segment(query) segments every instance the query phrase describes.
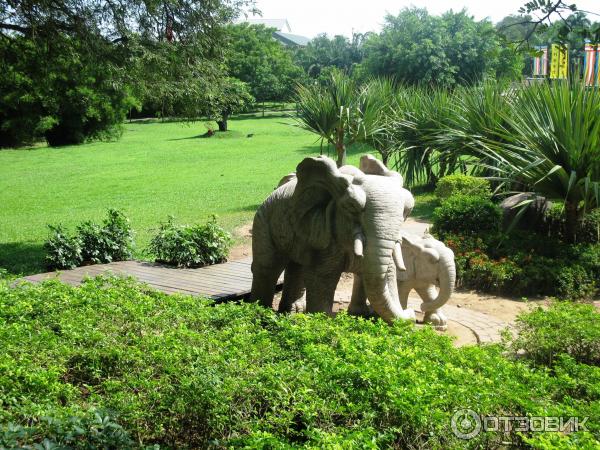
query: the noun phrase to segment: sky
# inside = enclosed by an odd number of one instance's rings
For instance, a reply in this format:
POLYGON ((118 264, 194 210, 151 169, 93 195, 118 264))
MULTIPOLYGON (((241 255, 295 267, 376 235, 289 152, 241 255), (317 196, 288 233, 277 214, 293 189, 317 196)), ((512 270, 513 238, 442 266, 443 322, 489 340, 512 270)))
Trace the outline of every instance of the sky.
MULTIPOLYGON (((349 36, 354 32, 379 31, 387 13, 397 15, 402 8, 411 6, 426 7, 431 14, 438 15, 450 9, 458 11, 464 8, 478 20, 490 18, 493 22, 497 22, 509 14, 516 14, 527 0, 360 0, 256 0, 256 5, 262 12, 262 18, 269 19, 287 19, 293 33, 311 38, 320 33, 326 33, 331 36, 338 34, 349 36)), ((572 0, 580 9, 594 12, 600 15, 600 0, 572 0)), ((600 21, 600 16, 591 16, 592 21, 600 21)))

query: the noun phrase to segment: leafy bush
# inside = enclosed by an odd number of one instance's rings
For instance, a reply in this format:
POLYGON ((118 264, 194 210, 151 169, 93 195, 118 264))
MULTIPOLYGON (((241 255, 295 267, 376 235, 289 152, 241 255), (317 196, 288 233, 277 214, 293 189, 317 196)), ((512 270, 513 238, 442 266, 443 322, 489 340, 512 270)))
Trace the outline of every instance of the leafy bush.
POLYGON ((596 283, 594 278, 592 278, 585 268, 578 264, 566 265, 559 271, 556 281, 557 287, 557 293, 559 297, 565 299, 569 298, 581 300, 584 300, 593 298, 596 292, 596 283))
POLYGON ((86 221, 77 227, 77 233, 82 245, 82 257, 84 262, 97 264, 98 263, 108 263, 114 261, 120 261, 132 258, 133 234, 128 218, 121 212, 113 209, 109 209, 107 218, 104 220, 102 225, 96 224, 90 221, 86 221))
POLYGON ((517 336, 510 340, 509 347, 515 352, 525 351, 525 357, 536 364, 551 367, 555 364, 559 355, 564 354, 568 355, 579 363, 600 366, 600 315, 593 305, 567 302, 556 302, 546 309, 538 307, 527 313, 520 315, 517 319, 516 326, 517 336))
POLYGON ((441 239, 450 234, 475 235, 480 235, 488 233, 498 232, 500 228, 502 219, 502 213, 499 207, 487 199, 481 197, 457 195, 449 198, 443 202, 441 206, 435 209, 433 215, 433 223, 432 232, 436 233, 441 239))
POLYGON ((133 442, 127 433, 119 424, 115 423, 109 415, 98 411, 90 410, 88 414, 82 416, 55 417, 49 416, 40 418, 38 423, 25 425, 7 424, 0 434, 0 444, 1 448, 88 449, 103 448, 107 449, 132 448, 133 442))
POLYGON ((77 226, 75 235, 70 235, 61 225, 55 226, 49 225, 51 235, 44 245, 47 252, 46 261, 51 269, 70 269, 85 264, 92 264, 126 260, 132 258, 133 235, 128 218, 121 212, 110 208, 102 225, 87 221, 77 226))
MULTIPOLYGON (((501 346, 454 348, 449 338, 399 321, 391 326, 381 322, 352 317, 342 312, 332 319, 323 315, 280 315, 254 304, 214 304, 206 300, 178 295, 169 296, 122 279, 92 279, 75 288, 51 280, 40 285, 0 286, 0 424, 12 423, 12 427, 40 424, 35 433, 18 443, 67 442, 44 425, 43 416, 68 424, 71 417, 83 417, 78 447, 127 447, 124 431, 136 441, 130 447, 158 445, 170 448, 242 447, 251 448, 495 448, 506 444, 506 435, 488 432, 467 441, 459 440, 448 428, 455 409, 470 408, 484 415, 564 415, 589 416, 588 433, 557 434, 559 443, 573 445, 585 438, 594 445, 600 444, 600 412, 592 406, 600 391, 600 378, 589 367, 575 362, 565 364, 560 375, 506 357, 501 346), (96 436, 93 411, 111 411, 110 421, 116 425, 96 436), (567 375, 584 375, 583 385, 567 375)), ((548 329, 551 333, 559 324, 570 342, 600 343, 598 322, 586 312, 586 325, 557 320, 548 329)), ((517 448, 531 435, 514 433, 509 436, 517 448)), ((6 436, 8 425, 0 426, 0 436, 6 436)), ((545 432, 535 438, 551 439, 545 432)), ((540 319, 535 326, 546 327, 540 319)))
POLYGON ((473 235, 449 234, 445 236, 445 242, 454 252, 457 271, 457 286, 501 294, 521 296, 538 295, 556 296, 563 299, 586 300, 597 294, 599 286, 595 280, 600 279, 600 244, 570 246, 559 241, 541 237, 533 232, 517 231, 510 234, 496 233, 483 234, 479 236, 473 235))
MULTIPOLYGON (((559 204, 553 204, 546 212, 544 216, 544 221, 541 231, 549 236, 566 241, 567 231, 566 219, 563 205, 559 204)), ((576 232, 576 241, 580 243, 600 243, 600 208, 596 208, 584 215, 578 224, 576 232)))
POLYGON ((175 265, 179 267, 194 267, 225 262, 232 242, 231 235, 218 225, 214 214, 205 225, 184 226, 175 224, 172 216, 166 222, 161 224, 157 235, 153 237, 149 246, 149 251, 155 256, 157 261, 175 265))
POLYGON ((452 196, 463 195, 482 197, 488 199, 492 197, 490 183, 487 179, 459 174, 454 175, 449 175, 442 178, 437 182, 435 192, 436 197, 442 201, 452 196))
POLYGON ((63 269, 70 269, 80 266, 83 260, 82 255, 82 243, 78 236, 72 236, 60 225, 55 226, 49 225, 50 235, 48 239, 44 244, 44 248, 47 252, 46 257, 46 262, 50 268, 63 269))

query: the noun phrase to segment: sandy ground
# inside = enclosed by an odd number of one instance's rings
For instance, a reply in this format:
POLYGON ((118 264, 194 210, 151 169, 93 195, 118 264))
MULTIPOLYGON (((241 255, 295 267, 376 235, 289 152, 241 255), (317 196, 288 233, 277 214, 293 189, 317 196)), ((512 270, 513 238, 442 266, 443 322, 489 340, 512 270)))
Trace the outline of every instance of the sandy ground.
MULTIPOLYGON (((545 306, 550 302, 546 299, 514 299, 482 294, 472 291, 458 289, 447 304, 454 305, 460 308, 465 308, 488 314, 509 323, 513 323, 517 315, 536 305, 545 306)), ((242 259, 252 256, 251 243, 251 230, 252 224, 248 223, 238 228, 234 232, 235 238, 243 243, 234 246, 230 253, 230 260, 242 259)), ((345 308, 351 299, 353 277, 352 274, 343 274, 337 287, 334 301, 338 308, 345 308)), ((455 337, 455 345, 465 345, 477 343, 475 335, 466 327, 456 322, 449 321, 448 330, 444 333, 455 337)), ((428 223, 407 219, 406 226, 408 231, 421 235, 428 227, 428 223)), ((280 297, 276 297, 277 304, 280 297)))

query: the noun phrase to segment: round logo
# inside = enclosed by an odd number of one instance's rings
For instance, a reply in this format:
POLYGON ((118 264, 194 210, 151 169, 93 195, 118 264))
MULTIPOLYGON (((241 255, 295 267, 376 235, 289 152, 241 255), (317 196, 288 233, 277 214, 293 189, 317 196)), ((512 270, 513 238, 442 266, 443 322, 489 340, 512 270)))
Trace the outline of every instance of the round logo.
POLYGON ((456 410, 451 419, 451 427, 453 432, 458 438, 468 440, 466 439, 471 439, 479 434, 481 430, 481 420, 479 416, 474 410, 467 409, 456 410))

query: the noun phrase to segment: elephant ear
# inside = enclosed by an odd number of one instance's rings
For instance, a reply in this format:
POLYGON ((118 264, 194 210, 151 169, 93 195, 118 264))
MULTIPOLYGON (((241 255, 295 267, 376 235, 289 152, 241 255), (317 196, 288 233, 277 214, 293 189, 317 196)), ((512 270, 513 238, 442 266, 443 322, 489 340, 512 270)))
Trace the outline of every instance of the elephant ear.
POLYGON ((295 233, 311 247, 317 249, 326 249, 332 241, 336 209, 336 201, 345 210, 361 210, 364 206, 366 199, 363 190, 352 185, 352 176, 342 173, 338 170, 334 161, 326 157, 305 158, 298 166, 296 171, 297 183, 292 199, 295 233))
POLYGON ((366 174, 384 176, 398 178, 401 188, 403 185, 403 178, 398 172, 390 170, 380 161, 370 154, 366 154, 361 157, 359 166, 360 170, 366 174))

